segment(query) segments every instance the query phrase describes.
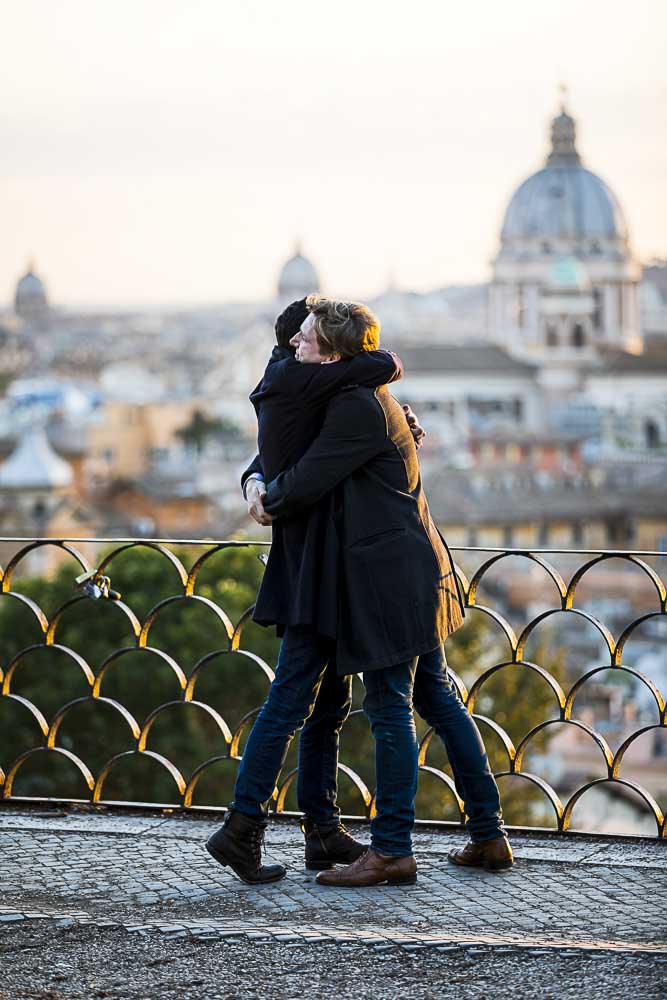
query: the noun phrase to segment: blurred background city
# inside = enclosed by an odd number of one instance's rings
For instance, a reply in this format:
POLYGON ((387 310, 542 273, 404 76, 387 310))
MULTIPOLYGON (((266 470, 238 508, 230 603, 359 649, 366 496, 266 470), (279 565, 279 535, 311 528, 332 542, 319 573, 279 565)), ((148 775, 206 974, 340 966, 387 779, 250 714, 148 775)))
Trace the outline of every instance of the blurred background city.
MULTIPOLYGON (((432 514, 453 547, 667 552, 667 75, 664 62, 665 10, 663 3, 562 3, 550 11, 530 3, 460 5, 416 2, 408 23, 384 4, 338 5, 325 16, 299 0, 282 5, 193 3, 48 4, 26 0, 4 39, 0 128, 5 136, 0 206, 0 534, 5 538, 268 538, 247 516, 238 479, 255 452, 255 414, 247 399, 272 350, 274 318, 288 302, 313 292, 366 301, 381 317, 383 345, 401 354, 406 375, 393 394, 413 406, 428 434, 420 460, 432 514)), ((632 730, 658 722, 655 699, 634 674, 597 674, 580 700, 580 714, 616 749, 632 730)), ((639 614, 658 609, 654 584, 634 566, 611 560, 591 573, 578 604, 618 636, 639 614)), ((578 617, 541 632, 540 656, 567 691, 575 679, 610 659, 602 636, 578 617)), ((538 567, 516 558, 489 580, 490 595, 515 628, 553 605, 553 583, 538 567)), ((565 792, 597 774, 598 748, 575 728, 544 741, 536 768, 565 792)), ((667 806, 667 741, 664 728, 649 728, 627 757, 627 771, 667 806)), ((631 637, 629 662, 664 693, 667 689, 667 623, 664 616, 647 620, 631 637)), ((603 797, 581 822, 630 832, 655 828, 633 794, 603 797)), ((469 622, 456 667, 467 682, 501 655, 488 633, 469 622)), ((64 582, 62 552, 38 548, 23 561, 14 581, 64 582)), ((525 732, 549 712, 537 693, 524 711, 525 732)), ((482 557, 470 551, 456 553, 462 569, 470 574, 482 557)), ((551 556, 565 576, 584 557, 551 556)), ((665 558, 645 558, 665 578, 665 558)), ((543 820, 529 810, 516 813, 523 822, 543 820)))

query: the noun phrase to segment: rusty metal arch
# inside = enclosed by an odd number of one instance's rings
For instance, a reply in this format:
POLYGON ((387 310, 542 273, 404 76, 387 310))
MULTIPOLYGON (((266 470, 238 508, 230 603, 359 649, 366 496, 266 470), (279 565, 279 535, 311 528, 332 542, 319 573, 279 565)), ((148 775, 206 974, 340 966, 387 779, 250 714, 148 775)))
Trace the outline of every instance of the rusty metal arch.
POLYGON ((667 732, 667 728, 663 720, 662 724, 646 726, 632 733, 618 748, 614 756, 610 776, 614 778, 620 778, 619 771, 623 761, 625 754, 632 744, 646 733, 655 730, 667 732))
POLYGON ((120 546, 107 554, 100 563, 98 569, 102 573, 111 564, 114 559, 122 553, 129 550, 141 547, 155 551, 166 558, 176 571, 182 585, 184 589, 187 583, 188 575, 180 559, 162 544, 148 540, 138 540, 120 546))
POLYGON ((652 795, 639 784, 619 777, 608 777, 592 780, 575 791, 568 801, 563 814, 563 831, 569 830, 573 807, 590 788, 604 784, 614 785, 619 784, 629 788, 639 796, 649 808, 657 825, 658 835, 662 836, 663 824, 665 818, 659 805, 652 795))
POLYGON ((47 735, 49 728, 48 722, 43 714, 31 700, 18 694, 3 692, 3 698, 11 702, 15 702, 26 708, 36 722, 44 738, 47 735))
MULTIPOLYGON (((102 603, 100 602, 93 602, 92 599, 83 594, 79 594, 71 598, 59 607, 54 613, 49 622, 48 628, 45 639, 46 645, 54 645, 55 633, 59 625, 66 610, 82 601, 90 603, 102 603)), ((129 622, 135 637, 138 637, 140 632, 140 625, 139 621, 132 610, 121 600, 109 600, 103 602, 104 604, 119 608, 129 622)))
POLYGON ((163 712, 177 706, 180 712, 186 709, 190 710, 195 708, 203 711, 213 720, 223 737, 225 744, 229 747, 232 742, 232 734, 224 718, 211 706, 206 703, 193 700, 174 700, 162 704, 153 710, 144 720, 138 740, 137 748, 141 753, 146 751, 148 737, 153 726, 163 712))
POLYGON ((556 608, 550 609, 536 616, 525 626, 517 642, 516 653, 517 660, 522 660, 525 647, 527 641, 539 625, 548 618, 558 614, 572 614, 582 618, 587 621, 596 628, 605 641, 610 654, 610 660, 613 661, 615 646, 614 638, 605 625, 592 615, 581 609, 569 607, 571 608, 556 608))
POLYGON ((468 693, 466 686, 460 676, 448 665, 447 668, 447 672, 454 684, 461 700, 465 705, 467 703, 468 693))
POLYGON ((465 600, 465 604, 467 607, 470 583, 465 573, 459 564, 452 560, 453 569, 458 580, 465 600))
POLYGON ((138 641, 138 646, 145 646, 151 629, 158 617, 165 608, 175 603, 185 603, 201 605, 210 609, 222 624, 230 644, 233 636, 233 626, 227 614, 213 600, 197 595, 183 595, 173 595, 162 600, 149 611, 139 632, 138 641))
POLYGON ((271 669, 262 658, 253 652, 236 648, 229 649, 219 649, 208 653, 198 661, 193 668, 188 679, 185 696, 185 700, 191 700, 197 683, 201 674, 213 661, 219 657, 228 656, 241 656, 246 658, 256 664, 271 684, 275 675, 271 669))
POLYGON ((23 658, 29 654, 37 652, 52 651, 63 654, 68 657, 79 667, 91 688, 94 682, 94 674, 86 660, 78 653, 69 647, 55 643, 48 645, 41 643, 35 643, 19 651, 8 664, 3 681, 2 690, 3 695, 9 694, 11 690, 11 682, 17 669, 21 665, 23 658))
POLYGON ((234 650, 239 649, 241 635, 245 627, 252 621, 252 617, 255 608, 255 604, 253 604, 243 612, 234 629, 230 647, 234 650))
POLYGON ((655 588, 659 598, 661 611, 666 612, 667 590, 663 582, 657 573, 641 559, 632 553, 618 551, 601 553, 578 568, 573 575, 567 588, 566 600, 569 608, 574 598, 577 587, 583 577, 595 566, 612 559, 620 559, 637 566, 648 576, 655 588))
POLYGON ((495 774, 496 780, 507 777, 525 780, 539 788, 544 794, 547 800, 551 805, 554 810, 558 830, 562 830, 562 818, 564 811, 563 803, 558 795, 549 783, 540 776, 529 772, 503 771, 495 774))
POLYGON ((561 575, 553 566, 540 556, 528 550, 516 550, 512 551, 505 551, 495 554, 478 568, 473 576, 466 594, 468 607, 475 607, 477 589, 489 569, 503 559, 517 557, 527 558, 542 568, 554 583, 562 603, 565 599, 566 593, 566 585, 561 575))
POLYGON ((97 803, 103 802, 102 795, 103 787, 110 772, 115 769, 119 762, 130 757, 138 757, 156 760, 172 777, 181 796, 185 795, 186 781, 178 768, 167 758, 155 751, 132 749, 115 755, 105 763, 94 785, 92 802, 97 803))
POLYGON ((636 628, 637 628, 646 621, 658 617, 664 617, 665 611, 653 612, 643 615, 636 619, 627 626, 621 634, 616 644, 613 661, 615 666, 620 664, 625 646, 627 642, 632 636, 636 628))
POLYGON ((241 739, 250 722, 253 722, 261 710, 261 706, 253 709, 244 715, 239 722, 236 729, 233 734, 230 746, 230 756, 237 756, 241 739))
POLYGON ((36 755, 45 753, 61 755, 72 762, 79 771, 89 790, 93 789, 95 782, 92 774, 84 762, 76 755, 65 748, 40 746, 29 749, 17 757, 8 770, 4 783, 3 798, 10 799, 15 778, 20 769, 26 761, 36 755))
POLYGON ((520 773, 524 755, 534 737, 544 729, 556 725, 571 725, 584 731, 593 741, 601 752, 608 774, 610 774, 613 762, 613 753, 607 742, 602 735, 581 721, 568 718, 546 720, 533 728, 524 736, 517 749, 514 765, 514 773, 520 773))
MULTIPOLYGON (((350 779, 357 790, 360 794, 364 803, 366 814, 368 817, 373 797, 362 778, 351 768, 344 764, 338 763, 338 770, 346 775, 350 779)), ((275 811, 277 813, 283 812, 287 794, 298 772, 297 767, 287 774, 277 790, 277 797, 275 791, 273 796, 276 800, 275 811)))
POLYGON ((470 605, 466 610, 479 612, 488 617, 499 626, 504 637, 507 641, 510 648, 510 653, 515 654, 517 639, 514 630, 509 622, 497 611, 484 605, 470 605))
POLYGON ((19 592, 6 590, 8 591, 0 591, 0 598, 13 598, 28 608, 37 622, 43 634, 46 634, 48 630, 48 620, 41 608, 35 601, 19 592))
POLYGON ((222 542, 214 543, 211 548, 203 553, 195 562, 191 568, 187 578, 185 589, 185 593, 193 596, 199 574, 205 563, 220 552, 233 548, 245 548, 254 547, 258 544, 270 545, 270 543, 256 543, 237 540, 230 540, 222 542))
POLYGON ((565 703, 565 695, 560 685, 546 669, 531 661, 519 660, 511 660, 498 663, 487 669, 476 679, 470 690, 466 703, 467 708, 472 712, 479 692, 488 679, 498 671, 510 668, 524 667, 535 673, 542 678, 555 696, 559 711, 563 710, 565 703))
POLYGON ((17 565, 32 551, 45 546, 51 546, 62 549, 74 558, 84 572, 89 571, 91 567, 84 556, 74 547, 63 540, 51 539, 39 539, 32 542, 18 551, 10 560, 0 578, 1 582, 0 591, 9 593, 11 584, 11 577, 17 565))
POLYGON ((187 683, 187 677, 178 663, 167 653, 155 647, 147 646, 128 646, 115 651, 103 661, 97 672, 92 694, 96 697, 100 697, 101 687, 103 681, 106 677, 110 667, 130 654, 148 654, 164 662, 174 675, 181 689, 185 690, 187 683))
POLYGON ((510 736, 501 725, 494 720, 486 716, 475 713, 471 713, 474 720, 478 723, 483 723, 487 726, 498 736, 505 751, 507 753, 510 770, 513 770, 516 753, 516 748, 510 736))
POLYGON ((594 668, 579 677, 568 693, 564 711, 565 717, 569 719, 576 696, 591 677, 600 672, 613 671, 627 673, 635 677, 646 686, 653 696, 657 706, 661 720, 665 718, 665 702, 661 693, 653 681, 636 669, 622 664, 606 664, 594 668))
POLYGON ((71 700, 59 708, 53 718, 49 727, 45 745, 53 749, 56 745, 56 739, 62 724, 73 709, 82 704, 102 704, 111 706, 121 717, 127 725, 134 740, 138 740, 141 729, 137 721, 127 708, 114 699, 103 697, 96 697, 92 695, 88 695, 71 700))
POLYGON ((209 767, 221 762, 229 763, 233 762, 237 764, 237 770, 242 758, 228 754, 226 755, 218 755, 208 759, 197 766, 193 772, 187 784, 183 798, 183 804, 186 809, 192 807, 192 800, 197 786, 201 778, 209 767))
POLYGON ((466 815, 463 801, 459 796, 453 779, 443 771, 428 765, 419 765, 419 774, 424 773, 434 776, 436 780, 445 785, 450 792, 459 813, 459 819, 462 826, 464 824, 466 815))

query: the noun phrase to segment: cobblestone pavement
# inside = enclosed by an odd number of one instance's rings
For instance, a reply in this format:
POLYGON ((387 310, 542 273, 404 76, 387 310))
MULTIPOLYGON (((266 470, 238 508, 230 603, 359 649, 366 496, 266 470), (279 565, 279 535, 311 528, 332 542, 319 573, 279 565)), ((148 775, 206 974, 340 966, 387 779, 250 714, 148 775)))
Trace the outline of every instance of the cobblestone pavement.
MULTIPOLYGON (((459 831, 422 829, 415 836, 420 878, 416 886, 357 890, 321 888, 303 866, 303 840, 296 823, 274 822, 267 835, 268 858, 288 865, 288 878, 261 889, 245 885, 211 859, 202 845, 219 823, 208 818, 120 813, 42 812, 12 806, 0 808, 1 879, 0 922, 5 926, 30 920, 68 926, 122 927, 141 936, 155 932, 172 937, 278 942, 299 944, 348 943, 383 948, 419 949, 494 948, 539 952, 547 948, 562 955, 589 949, 649 955, 658 962, 667 959, 667 886, 665 844, 648 841, 608 841, 590 838, 562 839, 546 835, 514 836, 516 863, 512 871, 498 875, 458 868, 446 862, 447 851, 465 840, 459 831)), ((368 833, 362 825, 354 831, 363 839, 368 833)))

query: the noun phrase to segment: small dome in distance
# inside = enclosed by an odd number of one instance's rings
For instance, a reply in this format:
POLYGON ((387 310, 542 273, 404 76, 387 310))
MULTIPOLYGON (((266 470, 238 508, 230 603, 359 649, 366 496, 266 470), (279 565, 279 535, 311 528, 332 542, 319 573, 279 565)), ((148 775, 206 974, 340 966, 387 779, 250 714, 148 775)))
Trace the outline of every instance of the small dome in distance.
POLYGON ((296 243, 294 255, 282 266, 278 282, 278 294, 280 298, 289 299, 290 301, 302 298, 310 294, 319 292, 320 288, 319 279, 316 271, 310 260, 302 254, 300 244, 296 243))
POLYGON ((41 319, 48 313, 48 301, 44 284, 34 271, 34 265, 29 263, 27 271, 18 281, 15 293, 15 313, 21 318, 29 322, 41 319))

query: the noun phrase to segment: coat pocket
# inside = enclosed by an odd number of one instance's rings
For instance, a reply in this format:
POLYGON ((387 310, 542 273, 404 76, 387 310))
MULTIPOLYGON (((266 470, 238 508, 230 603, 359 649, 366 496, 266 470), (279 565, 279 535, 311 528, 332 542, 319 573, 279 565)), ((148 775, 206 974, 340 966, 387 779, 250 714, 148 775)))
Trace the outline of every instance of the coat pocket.
POLYGON ((398 539, 406 534, 406 527, 393 527, 395 528, 385 529, 373 533, 355 541, 350 545, 350 549, 355 551, 359 549, 370 547, 375 545, 393 541, 398 539))

